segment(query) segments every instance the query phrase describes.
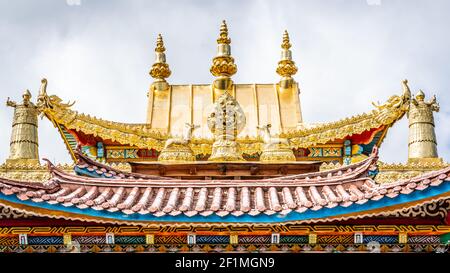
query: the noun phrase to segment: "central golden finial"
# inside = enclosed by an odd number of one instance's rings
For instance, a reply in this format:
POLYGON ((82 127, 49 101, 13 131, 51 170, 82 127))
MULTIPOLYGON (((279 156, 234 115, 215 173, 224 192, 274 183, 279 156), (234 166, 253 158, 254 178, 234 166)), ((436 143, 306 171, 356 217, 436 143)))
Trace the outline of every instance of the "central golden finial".
POLYGON ((282 49, 281 55, 281 59, 278 63, 277 67, 276 72, 282 77, 279 83, 281 88, 289 88, 293 85, 293 80, 292 76, 296 74, 298 70, 295 63, 292 59, 292 53, 290 49, 291 47, 290 39, 287 30, 285 30, 283 35, 283 39, 281 47, 282 49))
POLYGON ((231 39, 228 36, 228 30, 227 25, 225 20, 223 20, 220 29, 220 36, 217 40, 217 43, 220 44, 229 44, 231 43, 231 39))
POLYGON ((231 48, 230 46, 231 40, 228 36, 228 28, 224 19, 220 28, 220 35, 217 41, 217 53, 216 57, 214 57, 210 72, 217 78, 214 82, 214 88, 222 90, 227 90, 231 88, 232 84, 230 77, 237 72, 237 67, 235 63, 234 64, 234 59, 231 55, 231 48))
POLYGON ((149 73, 155 80, 152 85, 153 88, 158 91, 163 91, 168 89, 168 84, 166 80, 171 74, 169 66, 166 62, 165 49, 163 39, 160 33, 157 38, 155 52, 155 62, 152 67, 149 73))
POLYGON ((155 52, 159 52, 161 53, 165 52, 165 49, 163 39, 161 34, 158 34, 156 45, 155 52))
POLYGON ((287 31, 288 30, 285 30, 283 36, 283 44, 282 42, 281 48, 287 50, 291 48, 290 40, 289 35, 287 31))
POLYGON ((210 71, 216 78, 213 83, 214 94, 217 95, 217 99, 214 99, 214 109, 209 115, 207 120, 208 126, 214 136, 211 155, 208 159, 210 161, 240 161, 244 160, 239 145, 236 140, 239 132, 244 128, 246 120, 244 112, 237 101, 229 92, 232 89, 233 83, 230 77, 237 72, 237 67, 231 54, 230 39, 228 36, 228 29, 225 21, 223 21, 220 30, 220 35, 217 41, 217 55, 213 58, 213 62, 210 71))

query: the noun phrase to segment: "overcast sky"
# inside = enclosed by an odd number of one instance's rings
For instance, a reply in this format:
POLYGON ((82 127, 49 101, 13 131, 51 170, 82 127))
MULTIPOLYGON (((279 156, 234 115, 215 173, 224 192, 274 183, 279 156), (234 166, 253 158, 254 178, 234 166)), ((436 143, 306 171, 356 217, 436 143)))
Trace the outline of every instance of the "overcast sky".
MULTIPOLYGON (((167 58, 172 74, 168 81, 174 84, 212 83, 213 77, 209 71, 221 20, 227 19, 233 53, 239 71, 232 79, 237 83, 273 83, 279 79, 275 71, 279 55, 281 39, 284 29, 288 29, 291 37, 293 57, 300 70, 295 77, 300 86, 304 122, 331 121, 372 110, 371 101, 385 101, 390 95, 401 94, 401 80, 407 78, 414 93, 421 89, 429 96, 436 94, 442 110, 435 115, 439 155, 450 162, 450 73, 450 1, 372 0, 316 1, 145 1, 58 0, 36 1, 0 1, 0 97, 3 101, 0 108, 0 163, 7 159, 13 109, 4 105, 7 96, 19 102, 24 89, 30 89, 35 100, 42 76, 48 79, 48 92, 67 100, 77 100, 73 109, 113 121, 141 123, 146 119, 146 93, 152 80, 148 73, 154 59, 154 45, 157 34, 162 33, 165 41, 167 58)), ((58 132, 47 119, 39 120, 40 156, 59 162, 70 162, 70 157, 58 132)), ((407 122, 406 117, 391 129, 381 148, 381 159, 388 162, 405 162, 407 158, 407 122)))

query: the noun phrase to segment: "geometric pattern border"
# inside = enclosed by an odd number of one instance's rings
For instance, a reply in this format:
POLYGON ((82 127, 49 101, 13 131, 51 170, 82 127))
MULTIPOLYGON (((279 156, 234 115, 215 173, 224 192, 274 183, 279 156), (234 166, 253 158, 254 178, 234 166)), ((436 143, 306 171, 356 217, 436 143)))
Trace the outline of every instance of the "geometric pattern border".
MULTIPOLYGON (((315 244, 337 244, 348 245, 355 244, 354 235, 343 234, 341 235, 316 235, 315 244)), ((450 244, 450 242, 443 242, 448 240, 449 234, 444 234, 440 236, 433 235, 407 236, 407 244, 415 244, 420 245, 445 243, 450 244)), ((237 241, 231 245, 260 245, 271 244, 272 236, 247 235, 237 235, 237 241)), ((197 235, 195 245, 230 245, 230 236, 222 235, 197 235)), ((28 236, 28 245, 58 245, 69 244, 64 240, 64 236, 34 236, 28 236)), ((363 239, 362 244, 371 244, 375 243, 382 244, 400 244, 401 242, 398 235, 363 235, 363 239)), ((103 236, 71 236, 69 240, 79 245, 106 245, 106 234, 103 236)), ((146 240, 146 236, 128 236, 118 235, 114 237, 114 244, 119 245, 148 245, 148 241, 146 240)), ((153 244, 184 245, 188 244, 187 236, 180 236, 168 235, 166 236, 154 236, 153 244)), ((310 240, 309 236, 284 235, 280 235, 278 245, 303 244, 308 244, 310 240)), ((12 236, 0 236, 0 246, 10 246, 19 245, 19 234, 12 236)))
POLYGON ((382 233, 386 234, 390 233, 393 235, 400 233, 423 233, 435 235, 439 235, 445 233, 450 233, 450 225, 348 225, 305 225, 288 224, 284 225, 260 226, 251 225, 218 227, 214 226, 191 226, 187 225, 173 226, 160 225, 153 227, 131 226, 54 226, 30 227, 0 226, 0 235, 16 234, 59 235, 67 233, 71 233, 75 235, 94 235, 100 233, 113 233, 117 235, 124 235, 141 233, 143 235, 147 234, 170 233, 180 233, 184 234, 191 233, 204 233, 227 232, 233 232, 241 234, 247 233, 264 233, 268 234, 273 233, 289 234, 294 233, 301 233, 306 236, 309 233, 324 233, 324 234, 361 232, 366 233, 382 233))
POLYGON ((302 244, 277 245, 267 244, 227 245, 164 245, 158 244, 156 245, 87 245, 75 247, 71 247, 62 245, 22 245, 18 246, 0 245, 0 252, 13 252, 17 253, 26 252, 52 253, 59 252, 65 253, 69 252, 82 253, 91 252, 151 252, 190 252, 194 253, 205 252, 222 252, 226 253, 241 252, 258 252, 262 253, 267 252, 326 252, 330 253, 337 252, 403 252, 428 253, 432 252, 437 253, 450 253, 450 247, 442 244, 385 244, 376 249, 363 244, 359 245, 351 244, 314 244, 316 245, 302 244))

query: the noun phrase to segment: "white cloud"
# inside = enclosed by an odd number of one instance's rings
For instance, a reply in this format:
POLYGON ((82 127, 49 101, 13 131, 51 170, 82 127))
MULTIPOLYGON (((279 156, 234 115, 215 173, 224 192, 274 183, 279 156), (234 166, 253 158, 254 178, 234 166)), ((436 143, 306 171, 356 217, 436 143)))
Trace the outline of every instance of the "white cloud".
MULTIPOLYGON (((82 0, 80 5, 67 5, 66 1, 34 1, 14 3, 0 2, 0 65, 1 99, 8 97, 19 100, 24 89, 29 88, 36 97, 41 76, 49 79, 48 91, 68 100, 77 100, 74 109, 109 120, 129 122, 145 122, 146 92, 151 81, 148 71, 153 61, 154 40, 160 31, 164 36, 167 50, 167 58, 172 70, 171 83, 210 83, 213 78, 208 71, 215 52, 215 41, 221 20, 227 18, 232 44, 232 50, 239 70, 233 81, 238 83, 273 82, 278 79, 275 70, 279 55, 279 47, 283 30, 288 28, 292 41, 294 58, 299 68, 296 80, 300 83, 303 115, 306 122, 330 121, 371 110, 371 101, 384 101, 391 95, 401 93, 401 80, 408 77, 412 90, 423 89, 428 95, 437 94, 442 111, 436 115, 436 129, 440 154, 446 161, 450 159, 450 130, 446 125, 450 116, 449 79, 447 75, 450 67, 450 39, 445 35, 450 19, 445 12, 450 6, 447 1, 383 1, 378 5, 368 5, 367 1, 166 1, 110 1, 82 0)), ((391 129, 381 149, 381 160, 401 162, 407 158, 407 122, 405 118, 391 129)), ((69 156, 56 130, 45 119, 40 122, 40 155, 59 162, 70 161, 69 156)), ((12 110, 0 106, 0 162, 7 158, 12 110)))

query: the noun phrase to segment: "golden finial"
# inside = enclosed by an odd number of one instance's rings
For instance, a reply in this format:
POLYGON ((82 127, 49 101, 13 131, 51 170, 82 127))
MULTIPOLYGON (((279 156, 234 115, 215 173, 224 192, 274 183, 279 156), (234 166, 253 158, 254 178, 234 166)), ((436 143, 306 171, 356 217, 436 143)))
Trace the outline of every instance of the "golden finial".
POLYGON ((285 29, 283 36, 283 41, 281 46, 282 50, 281 55, 281 59, 278 64, 276 71, 282 78, 280 81, 280 86, 283 88, 290 88, 293 83, 292 75, 294 75, 297 73, 298 69, 296 66, 294 61, 292 61, 292 53, 290 49, 291 45, 288 32, 285 29))
POLYGON ((214 56, 212 67, 211 65, 210 72, 217 78, 214 82, 215 88, 222 90, 227 90, 231 88, 232 82, 230 78, 233 75, 237 72, 237 67, 235 63, 234 64, 234 59, 231 55, 231 45, 230 47, 231 40, 228 36, 228 28, 224 19, 220 28, 220 35, 217 41, 217 54, 215 58, 214 56))
POLYGON ((283 36, 283 42, 281 46, 281 48, 287 50, 291 48, 290 40, 289 35, 287 30, 285 30, 283 36))
POLYGON ((158 34, 158 36, 156 44, 155 52, 161 52, 159 53, 165 52, 165 49, 163 39, 161 34, 158 34))
POLYGON ((227 25, 225 20, 223 20, 220 29, 220 35, 218 39, 217 38, 217 43, 220 44, 229 44, 231 43, 231 39, 228 36, 228 30, 227 25))
POLYGON ((163 39, 161 34, 158 34, 155 51, 155 61, 149 73, 155 80, 153 86, 156 90, 160 91, 167 90, 169 86, 165 79, 169 77, 171 73, 169 66, 166 62, 165 49, 163 39))

